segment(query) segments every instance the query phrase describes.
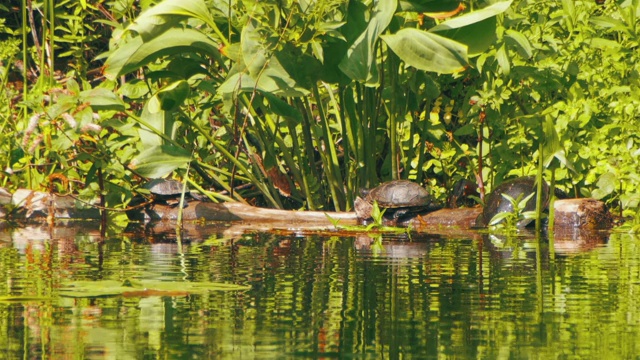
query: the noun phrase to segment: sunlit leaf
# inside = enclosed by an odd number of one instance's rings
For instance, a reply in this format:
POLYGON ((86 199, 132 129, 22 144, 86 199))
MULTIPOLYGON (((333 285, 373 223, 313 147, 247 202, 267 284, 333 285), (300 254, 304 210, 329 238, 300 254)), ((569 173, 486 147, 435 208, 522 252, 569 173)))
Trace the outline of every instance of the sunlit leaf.
POLYGON ((372 11, 372 15, 367 27, 351 45, 346 54, 339 64, 339 68, 351 79, 365 83, 372 86, 377 84, 379 80, 376 61, 376 43, 381 34, 384 32, 390 23, 397 6, 397 0, 380 0, 372 11))
POLYGON ((496 59, 504 75, 507 76, 510 74, 511 69, 511 65, 509 57, 507 53, 504 45, 502 45, 496 52, 496 59))
POLYGON ((602 175, 601 175, 596 184, 598 188, 592 192, 592 196, 596 199, 601 199, 608 195, 609 195, 616 191, 618 184, 618 180, 615 174, 611 172, 608 172, 602 175))
POLYGON ((108 110, 125 111, 125 104, 121 98, 116 95, 113 91, 103 88, 96 88, 80 92, 80 99, 84 102, 86 102, 90 104, 94 110, 108 110))
POLYGON ((505 40, 510 41, 515 45, 516 45, 516 49, 521 56, 527 59, 531 58, 533 52, 532 47, 528 39, 521 33, 512 29, 508 29, 505 33, 505 40))
POLYGON ((458 8, 460 4, 460 0, 399 0, 399 11, 426 12, 431 13, 440 12, 445 12, 452 11, 458 8))
POLYGON ((149 40, 167 30, 186 18, 196 18, 208 24, 213 24, 213 19, 208 8, 203 0, 165 0, 151 7, 138 16, 127 28, 127 30, 135 31, 142 39, 149 40))
POLYGON ((186 81, 182 80, 180 81, 174 82, 158 91, 149 101, 149 111, 152 113, 156 113, 160 111, 175 111, 186 99, 191 91, 189 85, 186 81))
POLYGON ((255 89, 281 96, 290 96, 294 97, 308 95, 308 90, 297 81, 305 70, 298 65, 294 56, 288 52, 294 51, 290 46, 275 52, 266 48, 262 41, 261 34, 255 21, 250 21, 243 29, 241 38, 242 62, 235 65, 231 70, 229 76, 219 88, 219 92, 223 94, 231 94, 238 90, 250 92, 255 89))
POLYGON ((452 18, 428 30, 468 46, 468 55, 472 56, 483 52, 491 46, 495 39, 496 35, 496 16, 506 11, 510 6, 512 1, 499 2, 487 7, 452 18))
POLYGON ((177 168, 186 166, 191 159, 191 154, 184 149, 168 145, 161 145, 148 148, 142 152, 129 164, 129 168, 135 171, 142 176, 150 178, 160 178, 169 174, 177 168))
POLYGON ((421 70, 430 71, 441 73, 451 73, 462 70, 468 63, 466 50, 466 46, 450 39, 428 32, 412 28, 405 28, 394 34, 388 35, 383 35, 382 38, 387 44, 406 64, 421 70))
POLYGON ((122 44, 112 51, 105 62, 105 76, 109 79, 115 79, 121 75, 134 71, 150 63, 163 56, 175 54, 194 53, 198 53, 215 58, 219 58, 218 44, 206 35, 199 31, 187 28, 172 28, 146 42, 139 36, 129 39, 126 43, 122 44))

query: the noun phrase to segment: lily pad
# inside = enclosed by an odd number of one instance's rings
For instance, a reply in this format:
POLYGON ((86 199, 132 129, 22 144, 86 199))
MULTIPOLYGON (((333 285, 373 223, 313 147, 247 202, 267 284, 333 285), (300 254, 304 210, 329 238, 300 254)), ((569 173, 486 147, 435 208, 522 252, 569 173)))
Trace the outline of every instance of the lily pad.
POLYGON ((36 302, 45 301, 49 301, 52 299, 49 297, 36 296, 22 295, 18 295, 14 296, 0 296, 0 302, 29 302, 38 301, 36 302))
POLYGON ((113 280, 103 280, 101 281, 77 281, 70 283, 64 285, 59 292, 60 296, 77 298, 92 297, 121 296, 131 297, 168 296, 185 296, 191 294, 200 294, 212 291, 240 291, 249 290, 249 286, 225 283, 207 282, 170 282, 151 280, 125 280, 124 282, 113 280))

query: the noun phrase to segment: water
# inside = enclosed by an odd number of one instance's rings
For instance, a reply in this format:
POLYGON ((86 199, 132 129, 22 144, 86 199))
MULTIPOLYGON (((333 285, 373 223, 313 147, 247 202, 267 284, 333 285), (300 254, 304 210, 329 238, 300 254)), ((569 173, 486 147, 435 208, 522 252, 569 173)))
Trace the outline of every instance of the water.
POLYGON ((380 358, 459 359, 639 358, 640 330, 640 249, 637 238, 620 234, 605 235, 582 241, 557 241, 554 246, 531 239, 473 236, 454 238, 420 236, 371 238, 366 236, 337 237, 313 235, 255 233, 230 236, 228 229, 200 227, 188 231, 179 247, 174 236, 127 234, 102 238, 92 229, 59 229, 53 235, 45 229, 7 230, 0 236, 0 359, 195 359, 380 358), (128 280, 157 280, 181 286, 187 283, 227 283, 247 286, 239 290, 212 290, 199 293, 129 293, 99 297, 60 296, 61 288, 79 281, 128 280))

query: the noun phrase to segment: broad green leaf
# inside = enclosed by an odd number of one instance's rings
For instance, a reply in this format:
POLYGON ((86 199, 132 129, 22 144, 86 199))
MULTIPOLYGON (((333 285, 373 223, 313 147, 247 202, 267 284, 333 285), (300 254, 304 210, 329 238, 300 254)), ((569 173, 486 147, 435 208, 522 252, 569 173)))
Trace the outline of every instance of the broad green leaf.
POLYGON ((466 46, 450 39, 428 32, 412 28, 405 28, 394 34, 388 35, 383 35, 382 38, 387 44, 406 64, 421 70, 430 71, 441 73, 452 73, 462 70, 468 63, 466 46))
POLYGON ((554 154, 563 149, 562 148, 556 128, 551 116, 546 116, 543 125, 543 129, 544 139, 543 150, 545 158, 545 166, 547 166, 553 158, 554 154))
POLYGON ((598 49, 620 49, 622 46, 619 42, 612 40, 596 37, 595 38, 591 38, 585 41, 587 45, 598 49))
POLYGON ((156 113, 160 111, 174 111, 180 107, 188 96, 190 92, 190 88, 187 81, 182 80, 180 81, 174 82, 158 91, 149 101, 149 111, 152 113, 156 113))
POLYGON ((493 44, 496 36, 496 31, 497 15, 501 14, 508 9, 513 1, 502 1, 494 4, 485 8, 461 15, 450 19, 428 30, 468 46, 468 55, 471 56, 477 55, 485 51, 493 44))
POLYGON ((186 166, 191 159, 191 154, 184 149, 168 145, 163 145, 159 146, 153 146, 143 151, 129 163, 129 168, 142 176, 149 178, 160 178, 168 175, 177 168, 186 166))
POLYGON ((508 29, 505 33, 505 40, 512 42, 516 47, 516 49, 521 56, 527 59, 531 58, 533 53, 531 44, 528 40, 523 34, 519 32, 514 30, 508 29))
POLYGON ((454 135, 457 136, 464 136, 473 134, 477 132, 475 125, 472 123, 468 123, 455 130, 454 135))
POLYGON ((187 18, 195 18, 200 20, 209 25, 213 24, 213 19, 209 10, 203 0, 165 0, 145 11, 128 26, 126 30, 135 31, 142 38, 148 41, 174 26, 179 22, 187 18))
POLYGON ((628 32, 629 30, 623 21, 609 17, 605 16, 594 16, 589 19, 589 23, 590 23, 597 27, 608 29, 613 31, 617 31, 628 32))
POLYGON ((504 75, 507 76, 510 74, 511 67, 510 60, 506 51, 504 44, 496 51, 496 59, 504 75))
POLYGON ((131 79, 123 84, 118 90, 118 94, 126 97, 130 99, 141 99, 149 93, 149 88, 146 82, 140 79, 131 79))
POLYGON ((125 111, 125 104, 113 91, 103 88, 95 88, 88 90, 80 92, 80 97, 81 101, 89 103, 94 110, 108 110, 125 111))
POLYGON ((283 100, 269 93, 261 93, 268 101, 270 106, 268 107, 277 115, 282 116, 295 121, 295 123, 302 123, 302 116, 300 112, 297 108, 293 107, 283 100))
POLYGON ((399 0, 399 10, 409 12, 426 12, 428 13, 454 11, 457 8, 461 2, 460 0, 399 0))
POLYGON ((302 68, 293 55, 296 51, 292 47, 286 46, 277 52, 272 52, 262 43, 260 31, 256 27, 258 22, 252 19, 243 29, 241 37, 242 62, 235 64, 224 83, 219 87, 219 92, 223 94, 231 94, 237 90, 251 92, 255 89, 281 96, 290 96, 294 97, 307 95, 308 91, 297 81, 306 70, 302 68))
POLYGON ((141 114, 141 117, 147 125, 141 125, 139 133, 142 145, 146 148, 153 146, 164 144, 165 140, 158 134, 163 134, 170 138, 173 138, 174 129, 176 128, 175 119, 170 112, 158 111, 158 104, 148 101, 145 105, 141 114), (152 112, 150 108, 153 108, 156 107, 152 112))
POLYGON ((601 199, 614 192, 615 192, 618 185, 618 180, 615 174, 611 172, 608 172, 602 175, 601 175, 596 184, 598 188, 592 192, 592 196, 596 199, 601 199))
POLYGON ((130 39, 125 43, 120 45, 110 53, 105 63, 105 76, 109 79, 113 80, 122 75, 132 72, 150 63, 163 56, 188 53, 200 53, 205 56, 209 56, 217 59, 219 56, 218 45, 208 36, 197 30, 186 28, 172 28, 145 43, 139 36, 130 39))
POLYGON ((364 32, 360 34, 353 44, 351 44, 345 56, 339 64, 339 69, 352 79, 373 86, 377 85, 379 81, 376 60, 376 43, 381 34, 386 30, 392 19, 397 6, 397 0, 379 0, 372 10, 372 15, 367 27, 364 32))

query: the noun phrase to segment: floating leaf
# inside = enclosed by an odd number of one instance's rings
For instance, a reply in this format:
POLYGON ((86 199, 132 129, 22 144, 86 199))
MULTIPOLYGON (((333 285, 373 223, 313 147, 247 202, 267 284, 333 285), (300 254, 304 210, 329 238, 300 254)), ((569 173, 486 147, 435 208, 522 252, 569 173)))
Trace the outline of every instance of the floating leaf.
POLYGON ((191 294, 199 294, 211 291, 241 291, 248 290, 250 286, 239 285, 226 283, 206 282, 171 282, 151 280, 141 280, 137 281, 125 280, 124 282, 112 280, 103 280, 101 281, 77 281, 64 285, 59 292, 60 296, 80 298, 91 297, 116 296, 135 297, 162 296, 185 296, 191 294))
POLYGON ((50 301, 53 299, 49 297, 36 296, 24 295, 16 295, 14 296, 0 296, 0 302, 33 302, 50 301))

